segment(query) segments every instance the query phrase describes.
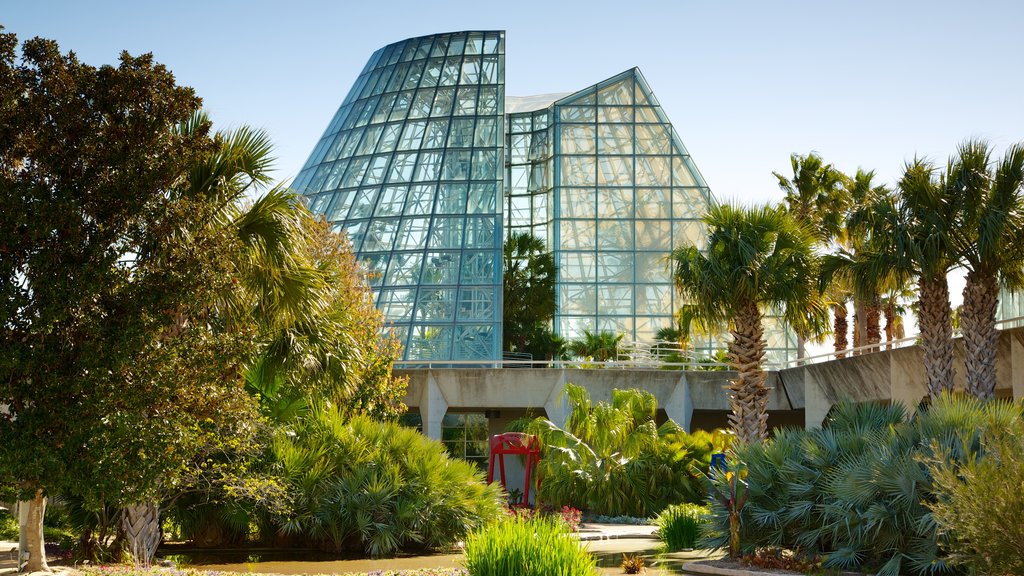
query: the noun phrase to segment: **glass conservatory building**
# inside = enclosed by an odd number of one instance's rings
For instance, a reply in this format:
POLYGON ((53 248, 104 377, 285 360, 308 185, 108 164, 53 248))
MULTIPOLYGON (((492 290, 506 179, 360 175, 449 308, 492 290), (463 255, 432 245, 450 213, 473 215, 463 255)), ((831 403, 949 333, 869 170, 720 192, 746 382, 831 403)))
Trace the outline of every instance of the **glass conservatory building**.
MULTIPOLYGON (((679 304, 667 258, 674 246, 703 243, 702 216, 714 198, 639 70, 635 68, 574 93, 515 98, 504 95, 504 31, 475 31, 425 36, 392 44, 374 52, 293 184, 312 208, 348 234, 358 259, 366 266, 378 305, 403 343, 408 360, 494 360, 502 358, 501 254, 503 238, 523 230, 545 239, 558 264, 556 332, 569 340, 589 329, 624 333, 626 341, 651 341, 659 328, 671 326, 679 304)), ((769 322, 766 329, 770 349, 782 354, 793 345, 782 328, 769 322)))

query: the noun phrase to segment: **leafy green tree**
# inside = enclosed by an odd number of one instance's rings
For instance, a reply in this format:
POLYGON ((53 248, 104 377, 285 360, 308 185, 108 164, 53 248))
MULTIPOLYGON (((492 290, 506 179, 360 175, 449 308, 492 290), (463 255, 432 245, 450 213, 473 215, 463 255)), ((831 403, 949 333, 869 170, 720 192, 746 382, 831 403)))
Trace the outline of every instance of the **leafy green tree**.
POLYGON ((947 179, 948 197, 957 201, 958 213, 951 235, 953 248, 967 271, 960 316, 965 352, 966 383, 969 393, 984 399, 993 397, 996 385, 996 358, 998 350, 998 334, 995 324, 1000 282, 1017 289, 1024 284, 1024 144, 1017 144, 1010 147, 998 163, 993 161, 991 146, 983 140, 972 140, 960 145, 956 156, 950 160, 947 179))
MULTIPOLYGON (((247 347, 253 332, 245 329, 210 332, 211 312, 233 285, 230 263, 240 247, 225 227, 215 225, 222 209, 218 199, 180 186, 182 176, 201 158, 217 149, 204 124, 181 131, 201 103, 191 90, 177 86, 172 75, 150 57, 122 54, 120 65, 96 68, 80 63, 73 54, 62 55, 55 43, 37 38, 24 43, 21 63, 16 62, 17 38, 5 33, 0 36, 0 242, 0 310, 0 365, 5 375, 0 398, 9 409, 0 422, 0 477, 33 501, 34 518, 40 522, 45 494, 65 491, 82 495, 93 508, 109 501, 124 504, 150 501, 163 483, 187 466, 206 439, 238 431, 254 414, 254 404, 239 384, 236 361, 247 347)), ((30 569, 46 569, 41 540, 30 537, 30 569)))
POLYGON ((732 413, 728 419, 738 439, 744 442, 757 442, 767 437, 767 389, 764 385, 766 376, 761 364, 766 348, 762 318, 766 310, 780 310, 785 320, 805 334, 823 331, 827 317, 826 303, 817 288, 819 262, 814 252, 815 236, 810 228, 799 224, 781 207, 742 208, 725 204, 712 207, 704 219, 709 231, 706 250, 702 251, 695 246, 678 248, 673 255, 677 288, 704 325, 728 323, 732 338, 728 345, 731 363, 739 375, 729 385, 729 396, 732 413))
POLYGON ((557 358, 561 356, 560 340, 552 337, 550 323, 556 311, 555 284, 557 270, 552 253, 548 251, 542 239, 527 233, 514 233, 506 240, 503 250, 503 346, 505 350, 534 353, 534 357, 557 358))

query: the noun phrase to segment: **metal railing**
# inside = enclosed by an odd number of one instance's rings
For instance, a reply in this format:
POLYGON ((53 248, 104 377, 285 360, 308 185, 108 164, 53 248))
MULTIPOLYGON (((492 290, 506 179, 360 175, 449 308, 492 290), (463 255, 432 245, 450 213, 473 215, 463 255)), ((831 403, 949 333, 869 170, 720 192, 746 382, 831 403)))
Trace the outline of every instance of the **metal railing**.
MULTIPOLYGON (((665 341, 620 343, 616 360, 603 361, 585 360, 542 360, 529 358, 527 354, 520 357, 514 353, 505 353, 503 360, 405 360, 393 362, 396 369, 424 368, 451 368, 464 367, 497 368, 612 369, 719 370, 730 369, 730 364, 702 359, 699 354, 708 350, 696 351, 682 347, 677 342, 665 341), (673 356, 683 361, 670 360, 673 356)), ((765 362, 765 368, 779 369, 819 363, 877 352, 898 349, 918 344, 920 340, 919 335, 818 354, 780 363, 765 362)), ((995 322, 997 329, 1015 328, 1024 325, 1024 315, 995 322)))

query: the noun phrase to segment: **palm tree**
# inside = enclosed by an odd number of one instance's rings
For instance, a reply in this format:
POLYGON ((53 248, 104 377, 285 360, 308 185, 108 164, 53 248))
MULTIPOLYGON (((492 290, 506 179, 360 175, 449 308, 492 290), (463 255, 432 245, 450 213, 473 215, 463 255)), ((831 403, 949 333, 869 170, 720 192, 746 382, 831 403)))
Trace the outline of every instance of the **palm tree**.
POLYGON ((981 139, 960 144, 956 158, 950 159, 947 184, 949 197, 958 201, 958 217, 951 236, 953 247, 967 271, 960 318, 965 350, 966 384, 969 392, 982 399, 989 399, 994 394, 996 382, 996 357, 998 346, 998 334, 995 324, 1000 278, 1006 285, 1019 286, 1024 282, 1024 248, 1022 230, 1024 220, 1024 143, 1011 146, 998 164, 993 165, 990 145, 981 139))
POLYGON ((944 175, 930 163, 921 159, 916 159, 906 165, 898 184, 899 194, 878 196, 865 211, 871 215, 869 241, 864 247, 854 265, 863 278, 884 278, 890 274, 894 286, 900 286, 911 278, 916 278, 918 290, 917 311, 929 397, 936 397, 944 390, 952 389, 954 380, 952 328, 947 273, 958 262, 951 244, 950 234, 955 218, 955 204, 949 197, 944 175))
POLYGON ((705 253, 693 246, 679 248, 673 254, 676 286, 698 315, 697 319, 707 326, 728 323, 732 339, 728 346, 731 363, 738 374, 728 387, 732 412, 728 420, 740 441, 759 442, 767 436, 767 391, 762 363, 766 347, 763 329, 763 313, 769 309, 781 311, 785 320, 806 335, 825 330, 828 308, 816 285, 819 262, 814 252, 815 234, 809 226, 799 224, 781 207, 743 207, 720 205, 711 208, 704 219, 709 232, 705 253))
MULTIPOLYGON (((793 173, 792 180, 776 172, 772 173, 778 180, 779 187, 785 194, 784 201, 789 212, 800 224, 812 227, 818 237, 817 248, 826 249, 841 234, 847 209, 850 203, 850 196, 845 185, 848 179, 830 164, 825 164, 820 155, 813 152, 805 156, 792 154, 790 159, 793 173)), ((836 323, 840 325, 845 318, 845 299, 838 301, 842 294, 832 290, 831 295, 838 298, 832 302, 836 323)), ((804 341, 808 335, 798 332, 797 351, 798 358, 804 357, 804 341)))
POLYGON ((618 346, 625 335, 617 334, 607 331, 592 332, 585 329, 582 338, 571 341, 568 346, 569 352, 578 358, 590 358, 599 362, 605 362, 617 359, 618 355, 618 346))

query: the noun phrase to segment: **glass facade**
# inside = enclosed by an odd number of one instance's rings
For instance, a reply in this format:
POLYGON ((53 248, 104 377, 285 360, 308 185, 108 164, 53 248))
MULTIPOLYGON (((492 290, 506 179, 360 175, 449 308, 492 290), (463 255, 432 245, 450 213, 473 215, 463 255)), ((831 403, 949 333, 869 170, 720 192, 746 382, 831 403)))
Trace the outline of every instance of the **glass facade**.
POLYGON ((404 345, 407 359, 475 360, 500 358, 501 246, 500 195, 503 178, 504 34, 500 32, 460 32, 411 39, 392 44, 373 54, 292 186, 307 196, 312 212, 321 213, 349 236, 356 255, 369 272, 378 305, 404 345))
MULTIPOLYGON (((358 259, 367 267, 379 307, 404 343, 406 360, 492 360, 501 358, 501 240, 514 232, 527 231, 545 240, 559 265, 554 331, 571 340, 587 329, 622 333, 627 341, 651 341, 658 330, 672 325, 680 302, 672 281, 668 255, 675 246, 703 243, 705 232, 700 219, 715 199, 640 72, 634 68, 577 93, 504 98, 504 32, 462 32, 411 39, 385 47, 372 56, 292 186, 306 195, 311 207, 349 235, 358 259)), ((781 325, 766 323, 770 357, 785 359, 793 343, 781 325)), ((698 352, 722 346, 718 337, 697 344, 698 352)))

